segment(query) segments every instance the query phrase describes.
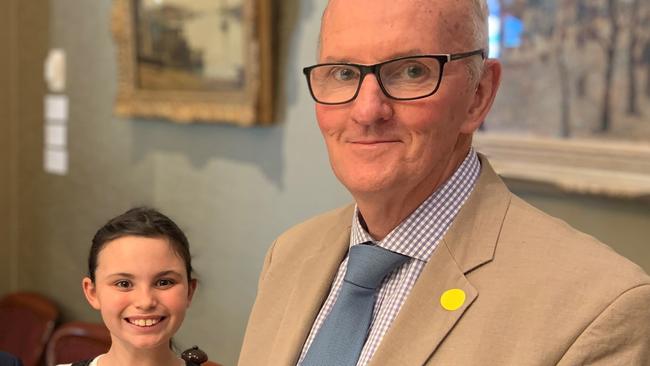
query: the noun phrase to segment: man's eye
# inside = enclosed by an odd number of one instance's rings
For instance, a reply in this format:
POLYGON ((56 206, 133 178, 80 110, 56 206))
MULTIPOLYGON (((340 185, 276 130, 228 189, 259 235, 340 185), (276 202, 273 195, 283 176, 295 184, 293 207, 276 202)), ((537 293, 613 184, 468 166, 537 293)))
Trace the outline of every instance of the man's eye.
POLYGON ((411 64, 413 65, 408 65, 404 68, 402 73, 404 74, 401 76, 407 78, 412 79, 419 78, 425 75, 426 73, 426 68, 421 65, 415 65, 411 64))
POLYGON ((339 67, 339 68, 334 69, 332 73, 334 78, 339 81, 345 81, 356 80, 358 74, 355 69, 343 67, 339 67))
POLYGON ((125 280, 121 280, 119 281, 118 281, 114 284, 116 287, 126 289, 131 287, 131 283, 129 281, 125 280))

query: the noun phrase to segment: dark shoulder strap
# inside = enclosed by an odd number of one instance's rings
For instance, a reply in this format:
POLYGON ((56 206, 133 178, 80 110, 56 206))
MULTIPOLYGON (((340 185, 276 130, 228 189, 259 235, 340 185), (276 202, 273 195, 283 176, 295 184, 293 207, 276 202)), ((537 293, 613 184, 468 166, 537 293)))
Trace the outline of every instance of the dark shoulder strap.
POLYGON ((93 360, 94 359, 90 359, 88 360, 80 361, 72 363, 72 366, 88 366, 93 360))

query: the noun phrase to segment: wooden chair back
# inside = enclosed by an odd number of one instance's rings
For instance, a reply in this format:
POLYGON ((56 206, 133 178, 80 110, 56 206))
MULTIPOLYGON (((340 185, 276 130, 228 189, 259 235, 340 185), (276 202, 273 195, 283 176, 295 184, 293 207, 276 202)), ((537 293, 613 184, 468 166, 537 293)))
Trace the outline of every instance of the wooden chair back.
POLYGON ((20 358, 25 366, 40 366, 45 347, 52 333, 59 315, 59 310, 54 302, 40 294, 27 292, 9 293, 0 300, 0 322, 2 329, 0 333, 0 348, 20 358))
POLYGON ((54 332, 47 346, 46 355, 46 366, 52 366, 79 361, 93 358, 108 351, 111 345, 111 339, 109 331, 104 324, 99 323, 77 322, 70 322, 60 325, 54 332))

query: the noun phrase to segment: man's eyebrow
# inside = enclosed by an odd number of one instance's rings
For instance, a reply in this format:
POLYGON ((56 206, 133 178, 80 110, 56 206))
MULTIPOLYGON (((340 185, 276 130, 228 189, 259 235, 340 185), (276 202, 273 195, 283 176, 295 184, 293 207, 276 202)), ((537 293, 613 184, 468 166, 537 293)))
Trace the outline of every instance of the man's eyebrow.
POLYGON ((335 57, 329 56, 324 59, 323 59, 321 63, 355 63, 352 59, 346 58, 337 58, 335 57))
POLYGON ((432 54, 429 52, 424 52, 420 49, 411 49, 411 50, 399 52, 392 53, 385 61, 398 58, 410 56, 422 55, 427 54, 432 54))
MULTIPOLYGON (((410 49, 412 50, 402 51, 391 53, 385 58, 378 62, 382 62, 398 58, 417 55, 430 54, 425 52, 420 49, 410 49)), ((328 56, 321 61, 324 63, 346 63, 365 64, 356 59, 347 57, 343 58, 339 58, 331 56, 328 56)))

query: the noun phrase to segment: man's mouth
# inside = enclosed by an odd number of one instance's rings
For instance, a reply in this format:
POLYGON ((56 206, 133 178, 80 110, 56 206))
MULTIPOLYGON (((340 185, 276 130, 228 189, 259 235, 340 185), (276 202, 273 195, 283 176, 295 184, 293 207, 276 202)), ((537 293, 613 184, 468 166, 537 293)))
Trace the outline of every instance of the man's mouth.
POLYGON ((367 145, 379 144, 388 143, 394 143, 399 142, 399 140, 391 139, 359 139, 357 140, 351 140, 350 142, 354 144, 367 145))
POLYGON ((140 327, 150 327, 154 326, 166 318, 164 317, 160 317, 158 318, 145 318, 147 319, 139 318, 126 318, 125 320, 131 324, 140 327))

